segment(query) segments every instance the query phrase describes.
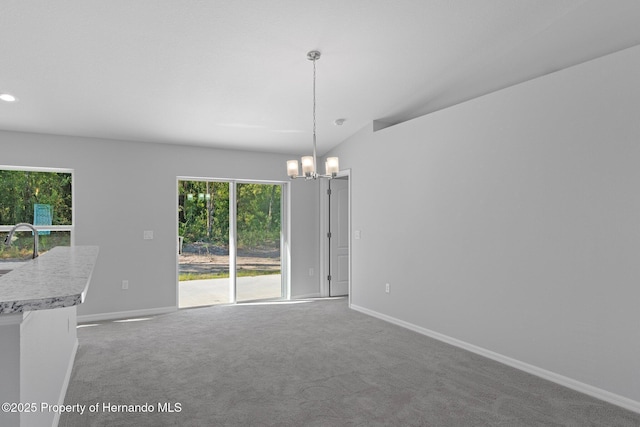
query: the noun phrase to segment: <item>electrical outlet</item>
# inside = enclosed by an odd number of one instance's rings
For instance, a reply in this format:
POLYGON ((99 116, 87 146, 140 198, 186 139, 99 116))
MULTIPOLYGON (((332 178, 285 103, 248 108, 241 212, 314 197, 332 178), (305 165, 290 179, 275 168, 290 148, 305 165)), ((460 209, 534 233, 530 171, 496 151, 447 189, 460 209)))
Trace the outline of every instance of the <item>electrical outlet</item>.
POLYGON ((309 268, 308 272, 309 276, 313 276, 314 274, 314 268, 309 268))
POLYGON ((145 230, 143 233, 143 239, 146 240, 151 240, 155 237, 154 236, 153 230, 145 230))
POLYGON ((390 285, 391 284, 387 283, 385 285, 385 291, 386 293, 390 293, 390 285))
POLYGON ((122 290, 128 290, 129 288, 129 281, 127 280, 123 280, 122 283, 122 290))

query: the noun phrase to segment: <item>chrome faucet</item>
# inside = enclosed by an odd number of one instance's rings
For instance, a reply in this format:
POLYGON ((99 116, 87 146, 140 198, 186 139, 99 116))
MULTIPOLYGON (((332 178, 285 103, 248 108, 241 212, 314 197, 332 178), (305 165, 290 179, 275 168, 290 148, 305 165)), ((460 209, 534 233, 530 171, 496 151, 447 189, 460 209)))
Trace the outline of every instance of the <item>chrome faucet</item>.
POLYGON ((33 253, 32 258, 34 259, 38 257, 38 249, 39 243, 38 236, 38 232, 34 225, 27 223, 18 223, 10 230, 4 242, 6 246, 10 248, 13 235, 16 230, 20 227, 25 227, 29 228, 33 231, 34 239, 33 253))

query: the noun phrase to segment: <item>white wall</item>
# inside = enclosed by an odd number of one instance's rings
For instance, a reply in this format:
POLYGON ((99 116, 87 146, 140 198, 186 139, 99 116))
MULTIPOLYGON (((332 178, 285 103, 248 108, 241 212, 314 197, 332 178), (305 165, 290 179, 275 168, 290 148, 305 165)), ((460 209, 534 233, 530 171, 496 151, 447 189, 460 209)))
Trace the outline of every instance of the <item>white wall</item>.
POLYGON ((0 317, 0 390, 0 402, 29 405, 36 405, 35 409, 29 406, 25 411, 14 408, 15 412, 0 412, 0 426, 20 426, 24 427, 57 425, 59 414, 49 410, 43 405, 62 405, 70 377, 77 345, 76 322, 76 306, 69 307, 15 314, 5 314, 0 317))
POLYGON ((70 378, 77 345, 76 320, 76 306, 29 312, 20 326, 20 339, 19 343, 20 359, 19 369, 20 375, 20 402, 27 403, 37 403, 38 411, 20 414, 20 427, 47 426, 56 425, 60 415, 49 411, 48 407, 42 407, 42 404, 55 405, 63 404, 68 382, 70 378))
MULTIPOLYGON (((182 146, 0 131, 0 164, 20 166, 74 168, 75 212, 75 244, 80 245, 99 245, 100 252, 85 303, 78 307, 78 315, 87 316, 129 311, 154 310, 176 306, 176 243, 177 225, 176 210, 177 176, 194 176, 237 179, 253 179, 286 181, 286 160, 290 156, 182 146), (143 230, 154 230, 154 240, 143 240, 143 230), (120 286, 123 279, 129 280, 129 290, 123 291, 120 286)), ((317 191, 301 183, 293 182, 291 194, 292 228, 291 235, 292 259, 292 295, 318 294, 320 286, 317 277, 308 277, 308 267, 314 267, 318 272, 317 191)))
POLYGON ((352 226, 363 233, 361 240, 353 240, 353 279, 351 300, 355 306, 486 349, 627 399, 640 411, 640 83, 640 46, 617 53, 521 84, 375 133, 366 128, 329 153, 340 156, 341 167, 352 169, 352 226), (392 285, 390 295, 383 292, 386 281, 392 285))
MULTIPOLYGON (((5 314, 0 317, 0 379, 0 403, 14 403, 20 402, 20 325, 23 317, 22 314, 5 314)), ((0 411, 0 425, 5 426, 19 425, 20 419, 20 412, 8 412, 0 411)))

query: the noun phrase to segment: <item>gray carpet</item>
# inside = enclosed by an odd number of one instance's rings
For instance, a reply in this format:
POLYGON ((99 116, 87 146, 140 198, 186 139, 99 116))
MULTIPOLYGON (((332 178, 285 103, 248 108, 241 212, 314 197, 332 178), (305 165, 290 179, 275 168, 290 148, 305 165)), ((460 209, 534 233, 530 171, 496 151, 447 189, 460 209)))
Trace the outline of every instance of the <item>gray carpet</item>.
POLYGON ((66 404, 99 405, 92 413, 62 415, 59 426, 457 426, 640 426, 640 415, 597 400, 509 367, 349 309, 345 299, 292 304, 219 306, 186 310, 141 321, 121 323, 105 322, 78 330, 80 344, 66 398, 66 404), (109 405, 141 405, 109 411, 103 407, 109 405), (145 403, 153 406, 154 412, 125 412, 130 409, 141 411, 145 403), (177 412, 159 412, 170 408, 177 412))

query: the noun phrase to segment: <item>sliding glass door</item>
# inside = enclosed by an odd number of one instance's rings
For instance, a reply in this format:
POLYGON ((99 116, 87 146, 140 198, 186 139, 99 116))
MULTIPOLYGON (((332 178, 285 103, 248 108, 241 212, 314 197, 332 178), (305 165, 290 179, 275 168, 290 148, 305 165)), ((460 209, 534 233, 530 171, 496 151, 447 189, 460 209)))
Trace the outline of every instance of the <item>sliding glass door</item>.
POLYGON ((285 296, 281 272, 282 210, 282 192, 283 184, 185 179, 178 181, 178 186, 179 304, 181 308, 267 299, 278 299, 285 296))
POLYGON ((233 301, 229 291, 230 266, 229 223, 229 210, 230 182, 185 180, 179 182, 178 214, 179 290, 179 307, 189 307, 229 303, 233 301))
POLYGON ((281 252, 280 248, 281 234, 281 184, 237 183, 236 188, 237 207, 236 213, 237 252, 236 263, 236 295, 237 301, 244 301, 279 298, 284 297, 281 275, 281 252))

